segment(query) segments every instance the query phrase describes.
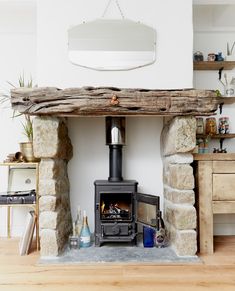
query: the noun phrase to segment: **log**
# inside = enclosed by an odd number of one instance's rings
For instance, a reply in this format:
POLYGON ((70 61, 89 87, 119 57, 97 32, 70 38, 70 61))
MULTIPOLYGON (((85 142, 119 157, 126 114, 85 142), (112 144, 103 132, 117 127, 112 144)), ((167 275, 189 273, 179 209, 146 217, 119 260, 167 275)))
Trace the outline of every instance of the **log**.
POLYGON ((12 108, 23 114, 36 115, 71 116, 128 116, 168 116, 191 115, 213 115, 221 102, 215 91, 209 90, 196 90, 192 89, 178 90, 160 90, 134 89, 107 87, 93 87, 71 88, 62 90, 54 87, 41 87, 37 88, 19 88, 11 90, 11 100, 12 108))

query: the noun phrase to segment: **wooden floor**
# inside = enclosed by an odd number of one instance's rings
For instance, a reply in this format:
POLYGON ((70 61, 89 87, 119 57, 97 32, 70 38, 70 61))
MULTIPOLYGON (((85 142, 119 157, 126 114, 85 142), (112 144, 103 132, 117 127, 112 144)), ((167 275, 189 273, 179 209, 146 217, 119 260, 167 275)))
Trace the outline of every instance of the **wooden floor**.
POLYGON ((215 237, 215 253, 211 256, 201 256, 202 262, 198 264, 190 265, 170 265, 136 264, 104 264, 64 266, 53 265, 41 266, 37 265, 39 254, 35 251, 27 256, 18 256, 18 241, 13 239, 9 240, 5 239, 0 239, 0 291, 10 290, 17 291, 33 291, 38 290, 49 291, 74 290, 95 291, 100 290, 104 291, 109 290, 142 290, 146 291, 155 290, 191 291, 198 290, 235 290, 235 237, 215 237))

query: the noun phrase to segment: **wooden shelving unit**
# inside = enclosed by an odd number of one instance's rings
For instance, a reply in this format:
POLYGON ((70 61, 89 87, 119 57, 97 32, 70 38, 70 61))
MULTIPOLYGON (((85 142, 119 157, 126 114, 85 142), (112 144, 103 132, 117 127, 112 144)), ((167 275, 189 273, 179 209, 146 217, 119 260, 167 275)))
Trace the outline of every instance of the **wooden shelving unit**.
POLYGON ((194 70, 220 70, 222 67, 225 70, 231 70, 235 68, 235 61, 221 61, 223 62, 217 61, 196 61, 198 62, 194 62, 194 70))
POLYGON ((21 168, 19 169, 29 168, 35 168, 36 172, 36 190, 36 200, 35 204, 31 203, 32 204, 1 204, 0 207, 6 207, 7 209, 7 235, 9 239, 11 236, 11 208, 20 207, 32 208, 35 212, 36 216, 36 240, 37 250, 41 249, 40 248, 39 233, 39 196, 38 192, 39 180, 39 163, 37 162, 33 162, 13 163, 15 162, 8 163, 0 162, 0 167, 4 166, 8 167, 8 171, 11 167, 16 168, 21 168))

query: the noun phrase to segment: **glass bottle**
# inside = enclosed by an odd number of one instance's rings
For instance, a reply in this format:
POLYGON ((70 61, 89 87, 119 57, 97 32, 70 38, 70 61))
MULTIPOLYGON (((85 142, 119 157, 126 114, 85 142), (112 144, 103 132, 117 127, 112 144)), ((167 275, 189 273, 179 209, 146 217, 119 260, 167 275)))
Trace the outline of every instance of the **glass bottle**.
POLYGON ((154 238, 155 230, 152 228, 147 226, 143 226, 143 243, 144 247, 153 247, 154 245, 154 238))
POLYGON ((155 239, 154 237, 155 242, 155 246, 159 248, 165 247, 167 245, 166 228, 165 230, 164 220, 163 222, 161 211, 159 211, 159 213, 157 217, 157 222, 156 226, 155 239))
POLYGON ((83 248, 90 247, 91 245, 91 235, 88 224, 88 217, 87 219, 86 211, 84 211, 83 217, 83 221, 81 230, 80 235, 80 247, 83 248))
POLYGON ((75 232, 77 236, 80 236, 80 234, 82 226, 82 218, 80 204, 77 209, 77 217, 75 223, 75 232))

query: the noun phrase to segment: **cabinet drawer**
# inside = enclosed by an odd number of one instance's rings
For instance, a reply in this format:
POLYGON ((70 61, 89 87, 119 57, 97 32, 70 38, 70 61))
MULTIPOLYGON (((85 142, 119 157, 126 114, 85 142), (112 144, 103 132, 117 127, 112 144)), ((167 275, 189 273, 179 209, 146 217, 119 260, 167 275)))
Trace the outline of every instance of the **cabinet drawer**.
POLYGON ((235 173, 235 161, 213 161, 213 173, 235 173))
POLYGON ((235 174, 213 174, 213 198, 211 199, 216 200, 235 200, 235 174))

